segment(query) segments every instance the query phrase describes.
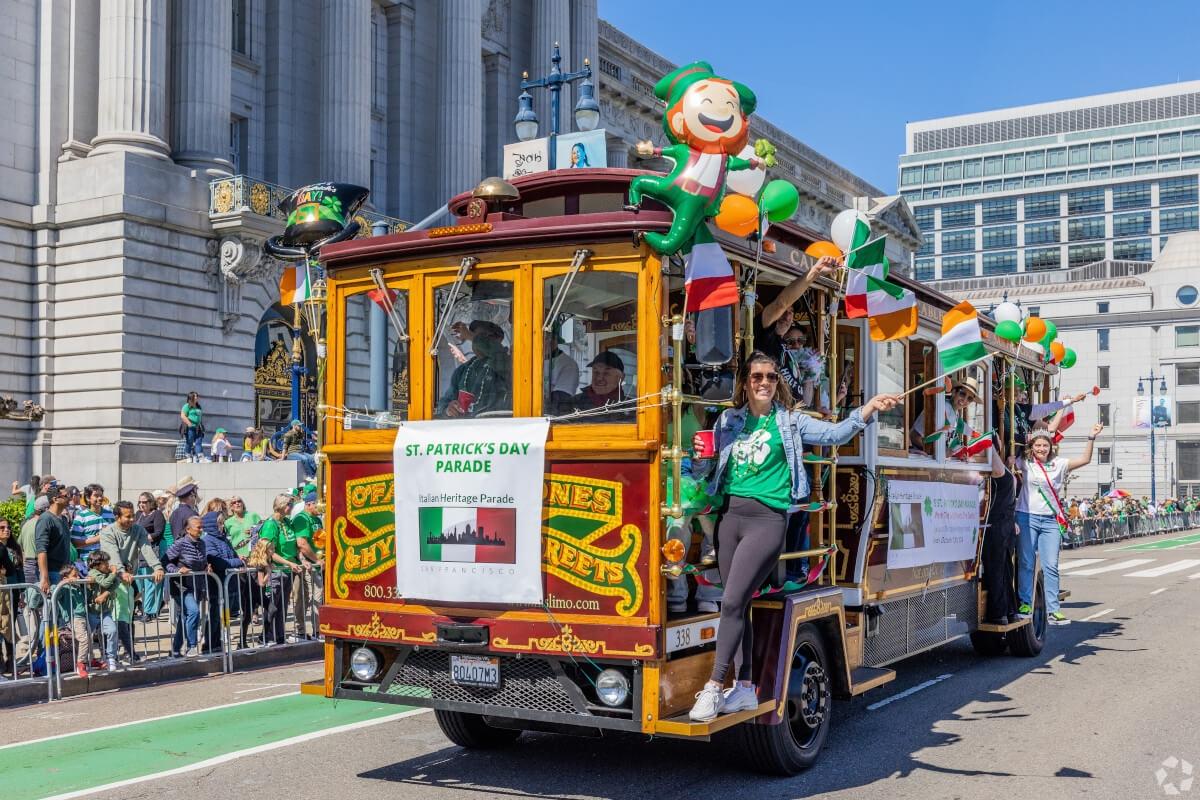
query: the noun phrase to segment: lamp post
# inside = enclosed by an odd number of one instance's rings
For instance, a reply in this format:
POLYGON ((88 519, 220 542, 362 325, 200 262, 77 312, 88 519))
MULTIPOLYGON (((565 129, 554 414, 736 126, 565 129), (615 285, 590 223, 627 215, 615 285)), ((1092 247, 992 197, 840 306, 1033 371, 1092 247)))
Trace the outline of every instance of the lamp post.
POLYGON ((528 71, 523 71, 521 85, 522 91, 518 98, 518 113, 513 120, 518 140, 528 141, 537 137, 539 120, 532 106, 533 96, 529 93, 529 89, 546 88, 551 92, 551 113, 548 160, 550 169, 556 169, 555 139, 559 133, 560 94, 564 85, 580 80, 579 95, 574 111, 576 126, 582 131, 594 130, 600 121, 599 105, 595 98, 595 90, 591 80, 592 72, 589 59, 584 59, 583 69, 576 72, 563 72, 560 65, 562 61, 559 43, 555 42, 552 54, 552 67, 549 75, 530 81, 528 71))
POLYGON ((1156 493, 1156 438, 1155 433, 1156 423, 1154 417, 1155 399, 1156 395, 1166 395, 1167 389, 1164 376, 1156 376, 1152 369, 1149 376, 1138 377, 1137 393, 1140 397, 1145 393, 1142 381, 1148 381, 1150 386, 1150 454, 1151 476, 1151 504, 1155 506, 1157 502, 1156 493), (1155 380, 1160 381, 1156 387, 1155 380))

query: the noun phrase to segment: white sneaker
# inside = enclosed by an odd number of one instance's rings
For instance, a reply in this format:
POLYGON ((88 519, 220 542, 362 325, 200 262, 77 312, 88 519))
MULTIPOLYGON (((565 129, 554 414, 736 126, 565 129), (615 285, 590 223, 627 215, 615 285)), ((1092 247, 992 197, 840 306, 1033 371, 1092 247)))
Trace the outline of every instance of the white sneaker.
POLYGON ((724 698, 719 688, 706 685, 702 690, 695 695, 697 699, 695 704, 689 712, 689 718, 696 722, 708 722, 716 718, 724 709, 724 698))
POLYGON ((184 653, 184 657, 194 657, 198 655, 198 649, 195 645, 186 649, 184 653))
POLYGON ((723 707, 725 712, 743 711, 756 709, 759 704, 756 691, 754 688, 744 686, 736 683, 735 686, 725 691, 723 695, 723 707))
POLYGON ((697 611, 700 613, 718 613, 720 609, 718 603, 714 601, 698 601, 697 606, 697 611))

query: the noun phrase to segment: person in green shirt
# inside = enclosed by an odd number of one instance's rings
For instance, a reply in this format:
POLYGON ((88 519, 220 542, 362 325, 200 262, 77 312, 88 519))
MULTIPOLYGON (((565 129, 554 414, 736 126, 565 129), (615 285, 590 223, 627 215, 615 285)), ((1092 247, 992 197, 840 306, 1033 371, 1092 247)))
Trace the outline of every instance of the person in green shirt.
MULTIPOLYGON (((291 522, 304 571, 297 576, 293 588, 293 610, 297 624, 297 634, 299 638, 308 639, 307 626, 308 619, 314 609, 313 600, 321 594, 323 556, 314 543, 321 524, 316 508, 317 495, 314 489, 305 493, 303 497, 303 507, 293 515, 291 522)), ((316 627, 316 622, 313 618, 314 632, 316 627)))
POLYGON ((240 558, 245 559, 250 555, 250 530, 261 521, 261 517, 257 514, 247 510, 243 499, 235 495, 229 501, 230 516, 225 520, 225 529, 230 543, 240 558))
POLYGON ((865 428, 876 412, 893 409, 901 399, 893 395, 878 395, 838 423, 825 422, 793 410, 795 402, 774 358, 757 350, 743 363, 735 386, 734 407, 723 411, 714 428, 715 459, 709 459, 709 493, 725 497, 717 524, 718 562, 724 590, 713 670, 689 715, 693 721, 711 722, 719 713, 757 709, 758 697, 752 678, 752 631, 749 618, 751 598, 767 579, 783 551, 788 513, 805 513, 797 503, 810 493, 803 461, 803 444, 826 446, 844 444, 865 428), (737 661, 737 681, 731 689, 722 691, 730 662, 737 661))
POLYGON ((180 412, 182 433, 185 440, 185 456, 189 462, 200 462, 202 458, 202 448, 204 431, 203 424, 203 413, 198 393, 193 391, 188 394, 180 412))
POLYGON ((299 559, 299 549, 295 532, 289 516, 293 502, 292 494, 278 494, 272 504, 272 516, 264 522, 259 533, 260 541, 268 541, 273 547, 273 568, 268 587, 269 598, 264 621, 265 632, 268 643, 281 644, 285 643, 285 618, 286 608, 292 592, 294 574, 302 572, 304 568, 299 559))

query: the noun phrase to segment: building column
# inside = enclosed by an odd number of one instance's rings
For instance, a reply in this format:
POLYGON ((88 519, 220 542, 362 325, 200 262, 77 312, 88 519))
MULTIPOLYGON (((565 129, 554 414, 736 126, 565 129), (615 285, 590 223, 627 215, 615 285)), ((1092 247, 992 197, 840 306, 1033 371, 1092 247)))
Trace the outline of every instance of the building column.
POLYGON ((136 152, 166 159, 170 150, 165 141, 166 123, 166 79, 167 65, 166 0, 106 0, 100 7, 99 93, 97 135, 92 141, 93 149, 89 155, 118 151, 136 152))
MULTIPOLYGON (((571 13, 569 0, 533 0, 533 21, 530 74, 535 80, 549 73, 554 44, 559 44, 562 60, 560 67, 564 73, 578 68, 571 49, 571 13)), ((539 134, 544 137, 551 133, 550 92, 545 89, 533 90, 535 111, 539 120, 539 134)), ((565 87, 560 96, 559 133, 571 132, 571 114, 573 106, 570 89, 565 87)))
POLYGON ((173 158, 179 164, 194 168, 212 176, 232 173, 232 164, 230 160, 232 0, 176 0, 172 22, 173 82, 173 158))
POLYGON ((511 89, 516 85, 512 80, 509 55, 502 53, 493 53, 483 57, 484 74, 484 86, 486 98, 483 130, 484 144, 484 172, 488 175, 500 175, 502 171, 502 152, 505 144, 515 139, 512 119, 516 108, 515 94, 511 89))
POLYGON ((319 110, 321 138, 320 163, 322 180, 346 182, 370 188, 370 126, 372 106, 371 65, 372 52, 371 31, 371 0, 321 0, 321 105, 319 110))
POLYGON ((420 212, 416 211, 416 200, 421 194, 415 190, 412 170, 416 147, 407 121, 413 118, 413 83, 415 79, 415 10, 405 2, 384 9, 387 22, 387 142, 388 152, 385 208, 388 214, 409 219, 419 219, 429 211, 420 212))
MULTIPOLYGON (((572 60, 570 70, 582 70, 586 58, 591 66, 593 73, 591 80, 595 87, 595 95, 598 101, 600 93, 598 68, 599 70, 598 17, 597 0, 574 0, 571 4, 571 16, 570 31, 572 60)), ((572 120, 575 99, 572 92, 572 101, 566 111, 572 120)), ((604 121, 602 117, 600 127, 603 127, 604 121)))
POLYGON ((623 138, 610 136, 606 137, 607 153, 607 166, 614 168, 625 168, 629 166, 629 145, 623 138))
POLYGON ((437 110, 439 153, 437 187, 439 202, 446 202, 456 194, 473 189, 481 181, 483 147, 482 124, 483 107, 482 66, 482 20, 483 4, 474 0, 442 0, 438 6, 438 77, 437 110))

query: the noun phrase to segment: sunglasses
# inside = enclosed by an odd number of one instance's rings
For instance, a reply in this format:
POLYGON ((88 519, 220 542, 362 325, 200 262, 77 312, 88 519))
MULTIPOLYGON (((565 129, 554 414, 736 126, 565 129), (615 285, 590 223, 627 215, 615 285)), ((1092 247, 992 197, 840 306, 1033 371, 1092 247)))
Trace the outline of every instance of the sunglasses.
POLYGON ((776 383, 779 379, 779 375, 776 373, 762 373, 756 372, 750 374, 749 378, 752 383, 759 383, 763 382, 772 383, 776 383))
POLYGON ((794 338, 790 338, 782 340, 783 344, 790 346, 800 346, 804 345, 806 340, 802 338, 792 337, 794 338))

